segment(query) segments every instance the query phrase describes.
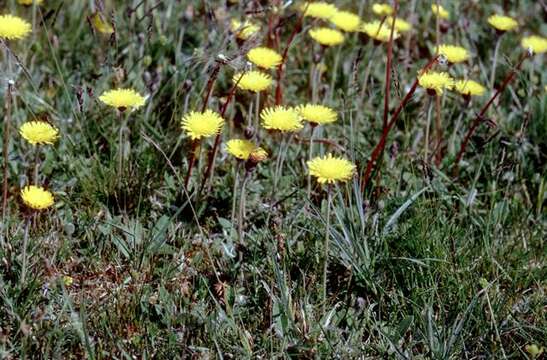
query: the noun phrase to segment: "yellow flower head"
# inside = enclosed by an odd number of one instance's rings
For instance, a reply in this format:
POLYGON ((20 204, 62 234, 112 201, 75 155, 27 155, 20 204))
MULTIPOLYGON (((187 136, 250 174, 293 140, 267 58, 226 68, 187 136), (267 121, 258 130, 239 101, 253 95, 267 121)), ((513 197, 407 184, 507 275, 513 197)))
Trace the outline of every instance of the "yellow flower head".
POLYGON ((138 93, 132 89, 113 89, 115 90, 110 90, 104 93, 98 98, 105 104, 114 107, 121 111, 125 111, 127 109, 137 109, 144 105, 146 99, 138 93))
POLYGON ((495 15, 490 16, 487 20, 490 25, 496 29, 500 31, 509 31, 514 29, 518 26, 518 22, 514 19, 510 17, 495 14, 495 15))
POLYGON ((454 80, 445 72, 439 72, 431 71, 426 73, 419 76, 419 85, 426 89, 434 91, 439 95, 441 95, 444 89, 451 90, 454 86, 454 80))
POLYGON ((454 64, 466 61, 470 56, 468 51, 464 48, 459 46, 447 45, 439 45, 439 54, 444 56, 449 62, 454 64))
POLYGON ((440 5, 437 8, 437 4, 432 4, 431 7, 433 13, 443 19, 448 19, 450 15, 449 12, 440 5))
MULTIPOLYGON (((411 30, 412 26, 410 23, 402 19, 396 17, 394 27, 398 32, 407 32, 411 30)), ((387 27, 390 28, 393 21, 393 17, 389 17, 386 19, 387 27)))
POLYGON ((534 53, 538 54, 543 53, 547 51, 547 39, 543 37, 534 35, 532 36, 526 37, 521 40, 521 45, 526 49, 534 53))
POLYGON ((10 15, 0 15, 0 38, 4 38, 10 40, 21 39, 27 36, 31 31, 31 25, 24 20, 18 17, 10 15))
POLYGON ((276 67, 281 63, 282 59, 281 55, 276 52, 276 51, 266 47, 258 47, 250 50, 247 54, 247 58, 254 64, 262 68, 266 69, 270 69, 276 67))
MULTIPOLYGON (((373 21, 373 22, 362 24, 361 31, 367 34, 367 35, 375 40, 382 42, 388 42, 390 37, 391 32, 391 28, 387 24, 383 24, 379 21, 373 21)), ((398 32, 394 28, 393 37, 394 40, 400 36, 398 32)))
POLYGON ((260 31, 260 27, 252 22, 246 20, 241 22, 232 18, 231 23, 231 30, 235 33, 237 38, 242 40, 246 40, 256 34, 260 31))
POLYGON ((314 124, 327 124, 336 121, 337 115, 335 111, 328 107, 322 105, 310 104, 301 105, 296 108, 301 117, 305 120, 314 124))
POLYGON ((21 197, 25 205, 33 209, 38 210, 42 210, 46 209, 50 207, 54 204, 54 199, 52 193, 38 186, 31 185, 27 186, 21 190, 21 197))
POLYGON ((43 0, 18 0, 18 2, 21 6, 22 5, 28 6, 33 5, 33 1, 36 5, 41 5, 43 2, 43 0))
POLYGON ((243 160, 247 160, 251 154, 258 147, 254 143, 248 140, 236 139, 232 139, 227 142, 226 147, 227 152, 237 158, 243 160))
POLYGON ((393 7, 391 5, 383 3, 376 3, 372 5, 372 10, 376 15, 383 16, 392 15, 394 11, 393 7))
POLYGON ((350 12, 346 11, 336 11, 330 20, 335 26, 344 31, 349 32, 353 32, 358 31, 361 22, 359 16, 350 12))
POLYGON ((272 85, 272 80, 271 76, 265 73, 258 71, 247 71, 249 72, 235 74, 233 78, 233 82, 237 83, 237 87, 243 90, 248 90, 254 92, 259 92, 265 90, 272 85))
POLYGON ((474 96, 481 96, 486 92, 486 88, 479 83, 475 81, 471 80, 459 80, 454 83, 454 89, 463 95, 474 96))
POLYGON ((209 137, 219 133, 224 123, 223 118, 217 113, 209 109, 204 112, 190 112, 183 117, 181 122, 182 128, 191 139, 194 140, 200 139, 204 137, 209 137))
POLYGON ((337 10, 336 6, 322 1, 310 3, 305 3, 299 8, 303 11, 305 10, 304 16, 307 16, 320 19, 327 20, 332 17, 337 10))
POLYGON ((309 30, 309 36, 320 44, 326 46, 333 46, 338 45, 344 42, 344 36, 341 32, 337 30, 324 27, 316 28, 309 30))
POLYGON ((23 138, 33 145, 44 144, 52 144, 58 139, 59 135, 58 129, 47 122, 43 121, 30 121, 25 123, 20 127, 19 132, 23 138))
POLYGON ((260 116, 262 120, 262 125, 265 129, 285 131, 293 131, 300 130, 303 126, 301 119, 298 113, 295 109, 291 108, 287 108, 283 106, 276 106, 262 110, 260 116))
POLYGON ((91 18, 91 21, 94 28, 99 32, 106 35, 110 35, 114 33, 114 29, 111 24, 110 24, 102 18, 101 14, 97 12, 97 13, 93 14, 91 18))
POLYGON ((351 162, 343 158, 334 157, 332 154, 328 154, 324 157, 317 157, 308 161, 307 163, 310 175, 317 177, 317 181, 322 184, 325 183, 345 182, 351 179, 355 172, 356 166, 351 162))

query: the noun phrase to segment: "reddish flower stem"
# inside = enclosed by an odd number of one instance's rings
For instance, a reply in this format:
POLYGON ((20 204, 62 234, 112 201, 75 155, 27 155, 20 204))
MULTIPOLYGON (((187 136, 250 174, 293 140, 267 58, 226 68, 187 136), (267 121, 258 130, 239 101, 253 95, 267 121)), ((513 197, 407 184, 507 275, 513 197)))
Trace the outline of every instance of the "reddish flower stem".
MULTIPOLYGON (((205 186, 210 180, 214 171, 216 156, 218 152, 218 148, 220 144, 221 138, 221 133, 219 132, 216 136, 213 148, 210 153, 206 170, 205 174, 200 187, 200 193, 205 186)), ((224 117, 228 107, 235 94, 238 84, 242 77, 240 77, 232 87, 225 102, 222 107, 220 112, 220 116, 224 117)))
MULTIPOLYGON (((382 136, 380 140, 373 150, 371 157, 367 164, 362 176, 361 187, 361 192, 363 192, 368 184, 372 171, 377 160, 383 151, 386 143, 388 134, 397 120, 404 107, 412 97, 418 86, 418 76, 412 85, 411 89, 407 93, 398 106, 387 125, 383 130, 382 136)), ((436 63, 438 56, 436 56, 422 69, 421 74, 427 71, 436 63)))
POLYGON ((217 62, 208 80, 206 93, 202 106, 202 110, 200 111, 204 112, 207 108, 209 99, 212 92, 214 83, 215 83, 218 76, 220 70, 221 64, 220 62, 217 62))
POLYGON ((497 97, 502 93, 515 76, 520 69, 525 59, 531 55, 526 51, 521 57, 515 68, 508 74, 501 85, 490 99, 476 116, 471 126, 467 132, 463 140, 456 158, 454 165, 454 170, 457 172, 460 162, 465 152, 467 146, 472 135, 481 122, 484 121, 484 116, 497 97))
POLYGON ((275 105, 281 105, 283 98, 282 83, 283 71, 285 63, 287 59, 289 48, 297 34, 301 31, 305 12, 306 12, 309 3, 306 3, 306 7, 303 9, 301 14, 298 19, 297 23, 294 27, 292 32, 288 40, 285 48, 282 55, 282 60, 277 69, 277 81, 275 97, 275 105))

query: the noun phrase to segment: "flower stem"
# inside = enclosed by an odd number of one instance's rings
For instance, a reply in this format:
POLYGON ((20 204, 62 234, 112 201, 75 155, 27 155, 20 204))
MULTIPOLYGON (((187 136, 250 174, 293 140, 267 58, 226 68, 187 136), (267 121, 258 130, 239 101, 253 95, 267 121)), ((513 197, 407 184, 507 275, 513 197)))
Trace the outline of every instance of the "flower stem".
POLYGON ((275 105, 281 105, 283 101, 282 81, 283 73, 284 66, 287 58, 289 49, 297 33, 301 31, 303 23, 304 15, 307 9, 308 3, 306 3, 305 7, 301 13, 294 28, 287 41, 287 43, 282 55, 282 59, 280 63, 277 68, 277 83, 275 95, 275 105))
POLYGON ((501 40, 501 36, 498 35, 495 47, 493 61, 492 66, 492 70, 490 80, 490 88, 494 90, 495 77, 497 62, 501 40))
POLYGON ((27 251, 29 234, 30 222, 30 217, 28 217, 25 223, 23 242, 22 264, 21 277, 20 281, 22 286, 25 283, 27 267, 27 251))
POLYGON ((341 51, 341 47, 339 46, 335 56, 335 59, 332 71, 331 81, 329 91, 329 102, 332 102, 333 97, 334 93, 334 89, 337 78, 337 75, 341 51))
MULTIPOLYGON (((200 193, 206 185, 210 187, 212 177, 214 173, 214 169, 216 157, 221 140, 221 131, 216 136, 213 148, 209 155, 207 167, 200 188, 200 193)), ((238 84, 242 77, 240 77, 236 83, 232 87, 229 94, 227 99, 222 108, 220 112, 220 116, 224 118, 225 114, 230 103, 235 94, 236 89, 238 84)))
POLYGON ((8 194, 8 177, 9 161, 8 156, 10 135, 11 119, 12 93, 12 85, 9 81, 5 97, 5 114, 3 144, 3 180, 2 203, 2 217, 3 221, 5 220, 7 204, 8 194))
POLYGON ((37 186, 39 186, 39 180, 38 176, 40 163, 40 150, 39 146, 36 146, 35 151, 35 163, 33 177, 33 183, 37 186))
POLYGON ((255 105, 255 139, 260 125, 260 92, 256 92, 255 105))
POLYGON ((240 200, 238 218, 238 238, 240 243, 242 243, 244 239, 243 236, 243 223, 245 216, 245 191, 247 182, 249 178, 250 172, 246 171, 243 179, 241 187, 240 200))
POLYGON ((239 182, 239 171, 241 163, 242 162, 238 161, 235 168, 234 181, 232 197, 232 206, 231 223, 234 225, 236 208, 237 198, 236 194, 239 182))
MULTIPOLYGON (((429 143, 430 132, 431 120, 431 116, 433 105, 432 98, 431 95, 428 99, 428 108, 426 124, 424 142, 424 163, 428 164, 429 143)), ((437 97, 437 95, 434 96, 437 97)))
POLYGON ((188 169, 184 184, 185 189, 188 191, 188 186, 192 171, 195 164, 196 156, 196 152, 199 146, 200 142, 199 140, 194 140, 193 142, 192 140, 190 155, 188 169))
MULTIPOLYGON (((382 153, 385 147, 389 133, 396 122, 405 105, 409 102, 416 90, 418 85, 418 78, 417 76, 410 89, 397 107, 386 127, 383 131, 380 140, 373 150, 373 151, 361 178, 361 185, 360 189, 362 193, 368 184, 372 171, 377 160, 382 153)), ((419 74, 422 74, 432 67, 438 61, 438 56, 435 56, 422 70, 419 74)))
POLYGON ((385 77, 385 85, 384 102, 383 125, 383 129, 387 127, 388 122, 389 110, 389 106, 391 83, 391 74, 393 51, 393 37, 395 25, 395 20, 397 16, 398 6, 398 1, 395 1, 395 4, 393 17, 393 21, 391 22, 390 35, 387 45, 387 55, 385 77))
POLYGON ((453 166, 456 173, 458 170, 459 164, 465 152, 468 143, 473 133, 480 123, 484 120, 484 116, 489 108, 498 96, 504 91, 507 86, 512 80, 520 69, 525 59, 531 55, 526 51, 521 57, 515 68, 508 74, 501 85, 487 103, 483 107, 479 113, 478 113, 463 140, 453 166))
MULTIPOLYGON (((313 143, 314 131, 316 126, 313 124, 311 124, 310 136, 309 149, 309 153, 308 160, 312 161, 313 153, 313 143)), ((310 201, 311 199, 311 175, 308 171, 307 180, 307 196, 310 201)))
POLYGON ((327 198, 326 221, 325 233, 324 244, 323 269, 322 284, 322 311, 324 315, 326 311, 327 289, 327 283, 328 261, 329 251, 330 229, 330 211, 332 199, 331 190, 331 185, 329 185, 327 189, 327 198))

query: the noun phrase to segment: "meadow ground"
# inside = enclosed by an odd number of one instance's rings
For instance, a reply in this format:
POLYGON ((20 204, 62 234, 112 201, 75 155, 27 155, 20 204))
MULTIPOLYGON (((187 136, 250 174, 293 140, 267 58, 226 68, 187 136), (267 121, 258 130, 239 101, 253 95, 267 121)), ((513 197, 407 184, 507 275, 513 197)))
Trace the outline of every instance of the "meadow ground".
POLYGON ((2 183, 6 193, 0 229, 0 358, 118 359, 141 358, 254 358, 541 359, 546 337, 545 207, 547 142, 545 38, 522 44, 523 37, 547 34, 545 1, 400 1, 396 16, 409 22, 411 29, 385 18, 390 8, 374 7, 372 1, 331 0, 339 9, 359 14, 359 18, 332 8, 302 8, 303 2, 198 0, 65 1, 49 0, 25 7, 17 0, 1 1, 1 14, 17 15, 33 26, 31 31, 0 16, 2 130, 2 183), (486 20, 495 13, 513 16, 519 26, 499 32, 486 20), (336 122, 327 109, 314 109, 308 114, 295 106, 312 103, 333 108, 336 122), (260 53, 254 59, 247 51, 259 46, 273 48, 279 55, 260 53), (307 160, 330 153, 343 160, 308 164, 307 160), (438 44, 462 45, 463 51, 452 49, 436 57, 438 44), (102 97, 108 90, 131 88, 138 93, 102 97), (252 78, 238 79, 257 69, 256 63, 273 66, 252 78), (469 79, 484 85, 465 95, 469 79), (248 143, 227 147, 229 139, 248 139, 248 143), (448 14, 432 12, 432 5, 443 5, 448 14), (319 26, 343 31, 316 34, 319 26), (41 121, 33 128, 20 128, 27 121, 41 121), (201 117, 204 108, 215 112, 201 117))

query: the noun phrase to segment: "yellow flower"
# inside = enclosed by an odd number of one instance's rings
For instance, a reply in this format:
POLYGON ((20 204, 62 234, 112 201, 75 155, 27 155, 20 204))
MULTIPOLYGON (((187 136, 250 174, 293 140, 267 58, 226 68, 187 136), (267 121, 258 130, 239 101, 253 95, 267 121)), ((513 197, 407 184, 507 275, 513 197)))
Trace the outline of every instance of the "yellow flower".
POLYGON ((481 96, 486 92, 486 88, 479 83, 475 81, 471 80, 459 80, 454 83, 454 89, 463 95, 476 96, 481 96))
POLYGON ((106 35, 110 35, 114 33, 114 29, 111 24, 110 24, 102 18, 101 14, 97 12, 97 13, 93 14, 91 18, 91 21, 95 29, 99 32, 106 35))
POLYGON ((268 69, 276 67, 281 63, 282 59, 281 55, 275 51, 269 48, 265 47, 258 47, 250 50, 247 54, 247 58, 254 64, 264 69, 268 69))
POLYGON ((334 122, 337 118, 337 114, 331 108, 321 105, 309 104, 304 105, 300 105, 296 109, 302 118, 309 122, 313 124, 326 124, 334 122))
POLYGON ((52 193, 38 186, 30 185, 21 190, 21 197, 25 205, 33 209, 38 210, 42 210, 46 209, 50 207, 54 204, 54 199, 52 193))
POLYGON ((433 13, 443 19, 448 19, 450 15, 448 11, 444 9, 440 4, 437 8, 437 5, 432 3, 431 8, 433 12, 433 13))
POLYGON ((247 71, 249 72, 235 74, 233 78, 233 82, 237 83, 237 87, 244 90, 248 90, 254 92, 258 92, 263 91, 270 87, 272 83, 272 79, 270 75, 264 73, 259 71, 247 71))
POLYGON ((219 114, 208 109, 204 112, 190 112, 183 117, 181 122, 182 128, 192 140, 200 139, 203 137, 209 137, 219 133, 224 123, 223 118, 219 114))
POLYGON ((487 19, 488 23, 496 29, 502 31, 509 31, 514 29, 518 26, 518 22, 514 19, 510 17, 495 14, 491 16, 487 19))
POLYGON ((383 16, 392 15, 394 11, 393 7, 388 4, 382 3, 374 3, 372 7, 372 11, 376 14, 380 16, 383 16))
MULTIPOLYGON (((33 0, 18 0, 18 2, 21 6, 22 5, 28 6, 33 5, 33 0)), ((43 0, 34 0, 34 3, 37 5, 41 5, 43 2, 43 0)))
MULTIPOLYGON (((411 30, 412 26, 410 23, 402 19, 398 18, 396 18, 394 28, 399 32, 407 32, 411 30)), ((386 20, 387 26, 389 29, 391 26, 391 22, 392 24, 393 18, 389 16, 386 20)))
POLYGON ((459 46, 447 45, 439 45, 439 54, 444 56, 450 63, 459 63, 467 60, 470 56, 468 51, 464 48, 459 46))
POLYGON ((451 90, 454 86, 454 80, 445 72, 439 72, 431 71, 419 76, 419 85, 429 90, 435 91, 439 95, 443 94, 443 89, 451 90))
POLYGON ((353 177, 356 168, 353 163, 343 158, 334 157, 332 154, 328 154, 324 157, 317 157, 308 161, 307 163, 310 175, 317 177, 317 181, 322 184, 325 183, 345 182, 349 180, 353 177))
POLYGON ((23 138, 33 145, 44 144, 52 144, 58 139, 59 135, 58 129, 47 122, 43 121, 30 121, 25 123, 20 127, 19 132, 23 138))
POLYGON ((349 32, 353 32, 358 31, 361 22, 359 17, 355 14, 345 11, 336 11, 330 20, 335 26, 344 31, 349 32))
POLYGON ((534 53, 539 53, 537 54, 543 53, 547 51, 547 39, 543 37, 533 35, 533 36, 526 37, 521 40, 521 45, 526 49, 533 52, 534 53))
MULTIPOLYGON (((372 21, 374 22, 362 24, 361 31, 365 33, 370 37, 378 41, 384 42, 388 42, 390 37, 391 32, 391 28, 384 23, 383 25, 380 21, 372 21)), ((393 39, 396 39, 401 35, 394 29, 393 35, 393 39)))
POLYGON ((334 15, 337 10, 336 6, 322 1, 318 2, 308 3, 303 4, 300 8, 303 12, 305 10, 304 16, 307 16, 327 20, 334 15))
POLYGON ((243 160, 247 160, 251 154, 258 147, 252 142, 247 140, 237 139, 232 139, 227 142, 226 147, 227 152, 237 158, 243 160))
POLYGON ((256 34, 260 31, 260 27, 252 22, 246 20, 242 22, 232 18, 231 23, 231 28, 232 32, 236 33, 236 37, 242 40, 246 40, 256 34))
POLYGON ((138 93, 132 89, 113 89, 115 90, 110 90, 104 93, 98 98, 105 104, 114 107, 121 111, 125 111, 127 109, 137 109, 142 106, 143 106, 145 102, 145 98, 138 93))
POLYGON ((301 118, 296 110, 292 108, 288 108, 281 106, 274 106, 276 107, 263 109, 260 115, 262 121, 262 125, 265 129, 285 131, 295 131, 301 129, 303 126, 301 122, 301 118))
POLYGON ((310 37, 322 45, 327 46, 333 46, 338 45, 344 42, 344 35, 340 31, 324 27, 317 28, 311 29, 310 28, 309 33, 310 37))
POLYGON ((21 39, 27 36, 31 31, 31 25, 24 20, 18 17, 10 15, 0 15, 0 38, 4 38, 10 40, 21 39))

